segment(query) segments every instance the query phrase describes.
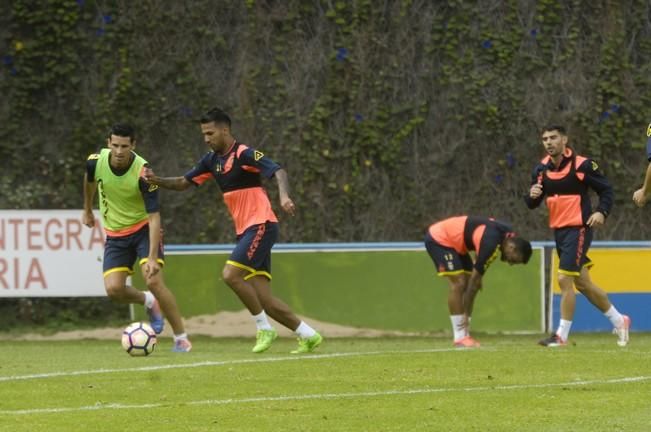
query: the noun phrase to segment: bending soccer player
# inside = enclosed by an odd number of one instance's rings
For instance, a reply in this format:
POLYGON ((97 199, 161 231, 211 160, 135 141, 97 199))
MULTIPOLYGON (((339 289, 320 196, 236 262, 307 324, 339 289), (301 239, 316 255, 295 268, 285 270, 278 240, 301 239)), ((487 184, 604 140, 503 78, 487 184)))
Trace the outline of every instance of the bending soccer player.
POLYGON ((311 353, 323 340, 322 336, 306 323, 300 320, 285 303, 273 296, 270 285, 271 277, 271 249, 278 237, 278 220, 271 207, 270 202, 261 182, 261 177, 275 178, 278 184, 280 203, 283 210, 293 216, 296 207, 289 196, 289 188, 286 171, 261 152, 237 141, 231 134, 231 118, 223 111, 215 107, 200 118, 201 130, 205 142, 211 150, 201 158, 193 168, 181 177, 162 178, 155 175, 153 171, 147 170, 145 177, 152 184, 175 190, 185 190, 194 185, 198 186, 213 177, 223 192, 223 198, 235 224, 237 244, 223 268, 223 280, 236 294, 250 312, 257 327, 256 343, 252 350, 256 354, 266 351, 277 337, 277 333, 268 320, 267 315, 294 332, 298 336, 299 344, 292 354, 311 353))
POLYGON ((162 332, 164 324, 163 312, 171 324, 174 334, 174 345, 172 350, 176 352, 189 352, 192 346, 185 332, 183 321, 173 294, 164 284, 161 265, 165 264, 161 238, 161 227, 157 187, 149 186, 141 175, 147 163, 143 158, 135 153, 135 132, 133 127, 127 124, 116 124, 111 130, 107 148, 87 158, 84 186, 84 208, 81 222, 88 227, 94 227, 95 219, 92 211, 95 192, 99 190, 99 207, 106 236, 103 264, 104 283, 108 297, 115 302, 144 304, 150 319, 151 326, 157 334, 162 332), (133 265, 137 259, 149 291, 143 292, 126 284, 127 276, 133 273, 133 265))
POLYGON ((425 237, 425 246, 437 269, 438 275, 447 277, 449 282, 448 305, 454 337, 453 342, 456 347, 479 347, 480 343, 470 336, 470 320, 473 310, 474 300, 478 291, 482 288, 482 278, 491 263, 501 254, 501 260, 513 264, 527 264, 532 254, 532 248, 530 242, 516 235, 508 224, 489 218, 470 216, 457 216, 440 221, 430 226, 425 237), (471 258, 469 251, 475 251, 476 259, 471 258))
POLYGON ((558 329, 549 337, 539 341, 540 345, 548 347, 566 346, 571 327, 576 303, 575 287, 597 308, 610 320, 618 337, 618 345, 623 346, 627 345, 629 338, 630 317, 621 314, 611 303, 606 293, 591 281, 589 269, 593 264, 587 255, 593 236, 592 228, 601 226, 610 212, 613 201, 613 189, 606 177, 602 174, 595 162, 588 158, 576 154, 568 145, 568 138, 565 128, 559 125, 551 125, 544 128, 541 133, 541 141, 547 155, 534 167, 529 193, 525 197, 525 201, 530 210, 538 207, 544 198, 549 211, 549 225, 554 231, 556 249, 559 258, 558 281, 561 292, 560 319, 558 329), (593 211, 588 189, 593 189, 599 197, 598 207, 593 211))

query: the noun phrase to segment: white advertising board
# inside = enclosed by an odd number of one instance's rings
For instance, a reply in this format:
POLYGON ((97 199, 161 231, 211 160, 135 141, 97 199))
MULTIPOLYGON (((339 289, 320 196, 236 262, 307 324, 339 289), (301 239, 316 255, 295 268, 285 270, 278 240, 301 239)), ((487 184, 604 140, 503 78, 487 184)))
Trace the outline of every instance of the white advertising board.
POLYGON ((0 297, 48 297, 105 296, 102 272, 104 234, 97 212, 95 227, 90 229, 81 223, 82 210, 0 210, 0 297))

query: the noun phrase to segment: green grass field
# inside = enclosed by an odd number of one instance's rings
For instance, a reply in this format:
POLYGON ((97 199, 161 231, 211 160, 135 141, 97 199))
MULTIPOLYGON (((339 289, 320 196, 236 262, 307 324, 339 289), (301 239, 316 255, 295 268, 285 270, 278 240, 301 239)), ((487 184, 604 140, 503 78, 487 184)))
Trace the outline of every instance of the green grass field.
POLYGON ((650 358, 651 334, 633 334, 630 347, 618 348, 613 335, 574 335, 575 345, 557 349, 546 349, 536 345, 537 336, 481 336, 482 348, 475 350, 452 350, 448 338, 327 339, 315 354, 299 357, 288 354, 296 342, 280 338, 268 352, 258 355, 249 353, 253 340, 194 338, 194 352, 187 354, 170 353, 171 341, 163 338, 153 356, 132 359, 122 351, 119 341, 35 342, 4 341, 0 350, 0 431, 121 431, 130 430, 167 431, 513 431, 645 431, 651 429, 651 377, 650 358))

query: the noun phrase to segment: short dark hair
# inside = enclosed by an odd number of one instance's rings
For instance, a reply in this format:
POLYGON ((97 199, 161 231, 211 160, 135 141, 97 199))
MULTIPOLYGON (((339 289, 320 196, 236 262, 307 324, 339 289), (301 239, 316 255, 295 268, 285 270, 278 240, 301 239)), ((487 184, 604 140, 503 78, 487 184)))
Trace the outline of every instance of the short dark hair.
POLYGON ((540 133, 541 135, 545 133, 546 132, 557 131, 561 134, 563 135, 567 135, 566 129, 564 126, 556 124, 549 124, 551 125, 547 125, 542 128, 540 133))
POLYGON ((135 140, 135 128, 131 124, 125 123, 117 123, 111 126, 109 136, 114 135, 122 137, 129 137, 132 142, 135 140))
MULTIPOLYGON (((531 243, 527 240, 521 237, 511 237, 510 240, 514 243, 516 251, 522 256, 523 262, 525 265, 529 261, 532 255, 532 248, 531 243)), ((556 128, 552 130, 557 130, 556 128)))
POLYGON ((200 119, 200 123, 204 124, 213 122, 217 124, 226 124, 230 129, 231 125, 231 120, 227 113, 220 108, 214 107, 202 115, 200 119))

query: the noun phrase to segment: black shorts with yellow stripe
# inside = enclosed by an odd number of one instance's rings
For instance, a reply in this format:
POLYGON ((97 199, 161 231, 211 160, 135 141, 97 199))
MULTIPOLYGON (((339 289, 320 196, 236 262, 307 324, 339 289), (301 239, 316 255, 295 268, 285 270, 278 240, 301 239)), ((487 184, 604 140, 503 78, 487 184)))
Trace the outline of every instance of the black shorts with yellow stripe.
POLYGON ((278 224, 273 222, 265 222, 267 223, 253 225, 245 230, 237 239, 238 243, 226 263, 248 271, 249 273, 244 279, 246 280, 259 275, 263 276, 271 280, 271 250, 278 238, 279 233, 278 224))
MULTIPOLYGON (((115 237, 107 236, 104 249, 103 270, 104 276, 117 271, 125 271, 132 275, 134 262, 135 263, 137 259, 140 266, 146 261, 149 254, 149 225, 146 224, 136 232, 125 236, 115 237)), ((162 265, 164 264, 164 255, 162 241, 158 246, 158 257, 157 261, 162 265)))
POLYGON ((579 276, 583 267, 591 267, 593 264, 587 255, 590 246, 593 238, 592 228, 587 227, 563 227, 555 230, 554 234, 556 245, 556 249, 559 259, 559 273, 571 276, 579 276))
POLYGON ((471 273, 473 268, 473 262, 469 254, 459 254, 455 249, 442 245, 436 241, 427 233, 424 240, 426 249, 437 269, 438 276, 452 276, 464 273, 471 273))

